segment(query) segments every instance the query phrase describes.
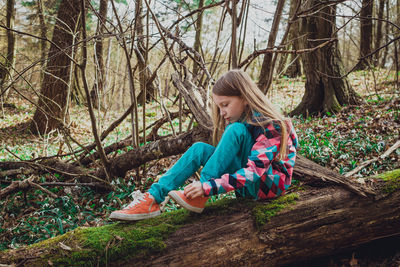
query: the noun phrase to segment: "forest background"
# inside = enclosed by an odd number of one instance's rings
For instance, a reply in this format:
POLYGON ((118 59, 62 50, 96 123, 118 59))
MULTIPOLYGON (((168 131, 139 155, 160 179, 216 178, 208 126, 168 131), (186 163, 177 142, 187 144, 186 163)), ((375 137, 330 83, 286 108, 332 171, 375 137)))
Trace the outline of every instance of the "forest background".
MULTIPOLYGON (((12 249, 63 234, 80 226, 98 226, 109 224, 108 215, 128 202, 132 191, 146 189, 167 170, 195 139, 181 143, 172 141, 194 132, 197 126, 210 127, 210 123, 190 99, 199 95, 206 111, 209 105, 209 92, 214 81, 229 68, 244 68, 279 109, 293 119, 300 141, 300 154, 324 166, 351 177, 362 185, 367 177, 400 168, 399 129, 400 120, 399 79, 399 63, 400 3, 396 0, 319 1, 314 0, 242 1, 226 1, 102 0, 98 1, 64 0, 2 1, 0 23, 0 99, 0 162, 0 250, 12 249), (163 140, 169 143, 169 148, 157 154, 151 148, 163 140), (131 158, 122 158, 131 151, 131 158)), ((166 201, 165 211, 180 209, 173 201, 166 201)), ((228 194, 212 198, 210 202, 235 196, 228 194)))

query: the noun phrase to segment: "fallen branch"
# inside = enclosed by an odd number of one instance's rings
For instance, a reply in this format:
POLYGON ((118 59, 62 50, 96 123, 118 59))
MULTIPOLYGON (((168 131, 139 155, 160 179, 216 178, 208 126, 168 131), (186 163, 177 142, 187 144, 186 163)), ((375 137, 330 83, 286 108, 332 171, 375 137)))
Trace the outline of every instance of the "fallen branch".
POLYGON ((50 196, 54 198, 55 198, 59 197, 54 193, 33 182, 33 176, 31 176, 31 177, 21 181, 12 181, 10 185, 2 190, 0 192, 0 200, 4 197, 19 191, 26 191, 30 189, 31 188, 36 188, 43 191, 44 192, 50 196))
MULTIPOLYGON (((164 117, 152 123, 147 129, 152 129, 150 134, 146 136, 146 142, 144 142, 142 135, 138 138, 140 143, 147 143, 147 142, 159 140, 163 138, 170 137, 168 136, 160 136, 156 133, 162 125, 168 122, 168 118, 164 117)), ((130 135, 123 140, 115 143, 114 143, 109 146, 105 147, 104 150, 107 155, 113 152, 126 147, 132 145, 132 136, 130 135)), ((97 159, 99 159, 99 155, 100 156, 98 152, 94 152, 94 153, 88 156, 80 158, 79 163, 75 163, 75 165, 81 164, 85 166, 97 159)), ((179 116, 179 112, 173 112, 169 114, 171 115, 171 121, 179 116)), ((182 114, 189 114, 189 110, 184 110, 182 114)))
POLYGON ((59 196, 54 193, 48 190, 40 185, 33 182, 29 180, 28 181, 29 185, 32 187, 34 187, 44 192, 50 196, 54 198, 56 198, 59 196))
POLYGON ((18 175, 25 175, 27 176, 33 174, 35 171, 33 169, 21 168, 17 168, 19 169, 14 169, 2 171, 0 171, 0 178, 8 177, 8 178, 17 176, 18 175))
POLYGON ((372 196, 376 194, 370 189, 362 185, 356 181, 348 178, 334 171, 327 168, 323 167, 308 159, 302 156, 297 155, 293 174, 294 178, 299 180, 308 184, 313 184, 317 185, 324 184, 332 184, 341 186, 344 188, 361 196, 372 196))
POLYGON ((383 154, 378 157, 368 160, 362 163, 357 167, 351 171, 346 173, 344 176, 346 177, 350 177, 357 173, 364 168, 372 163, 385 158, 388 156, 398 148, 400 147, 400 140, 399 140, 393 145, 383 154))

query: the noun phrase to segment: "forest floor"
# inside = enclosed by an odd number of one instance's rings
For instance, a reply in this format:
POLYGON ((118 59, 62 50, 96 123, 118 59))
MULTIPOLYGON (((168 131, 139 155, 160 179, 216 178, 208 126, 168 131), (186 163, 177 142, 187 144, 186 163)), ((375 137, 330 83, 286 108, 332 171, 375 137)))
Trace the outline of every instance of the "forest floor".
MULTIPOLYGON (((380 156, 399 139, 400 119, 400 92, 396 85, 393 73, 385 70, 373 72, 360 71, 350 75, 349 80, 354 89, 366 102, 359 106, 346 106, 339 113, 313 117, 297 117, 293 120, 300 142, 299 153, 319 164, 335 170, 344 175, 365 161, 380 156)), ((131 192, 138 189, 144 190, 176 161, 179 156, 173 156, 165 159, 149 162, 145 168, 129 172, 125 177, 117 178, 113 182, 118 190, 105 194, 99 194, 89 188, 80 186, 68 187, 56 187, 49 189, 60 197, 53 199, 40 190, 33 190, 25 193, 20 192, 0 200, 0 250, 27 245, 62 234, 79 226, 98 226, 111 223, 108 217, 113 210, 119 209, 129 201, 131 192)), ((66 145, 64 136, 57 132, 44 136, 34 136, 28 131, 29 121, 33 117, 34 107, 27 101, 12 93, 7 105, 0 106, 0 161, 28 160, 33 158, 67 153, 76 148, 77 144, 66 145)), ((274 82, 268 95, 272 101, 285 112, 292 110, 300 101, 304 91, 304 78, 288 78, 284 77, 274 82)), ((70 111, 70 123, 71 135, 82 144, 92 143, 90 120, 85 106, 74 106, 70 111)), ((384 159, 380 159, 364 168, 352 177, 360 182, 366 177, 400 167, 400 148, 384 159)), ((362 266, 363 260, 353 253, 325 260, 325 265, 340 266, 362 266)), ((103 142, 108 145, 126 138, 130 133, 131 123, 127 120, 103 142)), ((123 112, 110 111, 97 111, 100 129, 104 129, 123 112)), ((145 107, 146 125, 163 116, 160 107, 156 102, 145 107)), ((58 176, 44 175, 35 178, 36 183, 56 181, 58 176)), ((161 135, 171 134, 171 130, 168 123, 157 132, 161 135)), ((164 205, 165 211, 179 209, 177 205, 170 201, 164 205)), ((1 189, 9 185, 10 179, 0 177, 1 189)), ((168 110, 176 110, 171 101, 165 100, 168 110)), ((171 122, 177 132, 179 128, 179 122, 176 118, 171 122)), ((186 129, 189 119, 183 122, 182 128, 186 129)), ((123 153, 133 147, 129 147, 116 153, 123 153)), ((377 264, 379 265, 388 260, 388 256, 377 264)), ((400 254, 395 254, 391 259, 395 260, 400 254)), ((232 193, 221 197, 233 197, 232 193)), ((139 108, 139 114, 143 114, 143 109, 139 108)), ((21 175, 16 179, 27 179, 21 175)), ((214 201, 219 197, 214 197, 209 201, 214 201)), ((400 239, 395 239, 397 245, 400 239)), ((69 160, 68 156, 63 160, 69 160)))

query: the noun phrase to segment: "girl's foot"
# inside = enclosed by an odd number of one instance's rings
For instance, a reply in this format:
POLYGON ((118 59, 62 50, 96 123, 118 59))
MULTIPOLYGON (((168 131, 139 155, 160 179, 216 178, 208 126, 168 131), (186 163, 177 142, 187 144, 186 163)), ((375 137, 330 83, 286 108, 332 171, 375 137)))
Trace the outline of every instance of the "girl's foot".
POLYGON ((193 199, 189 199, 184 195, 184 191, 174 191, 169 191, 168 195, 181 206, 189 210, 197 213, 201 213, 203 210, 208 199, 208 197, 197 197, 193 199))
POLYGON ((135 220, 141 220, 155 217, 161 214, 160 207, 158 203, 157 203, 152 195, 148 193, 142 193, 139 191, 135 191, 132 195, 134 200, 131 203, 121 210, 118 210, 111 213, 109 218, 115 220, 124 220, 128 221, 135 220))

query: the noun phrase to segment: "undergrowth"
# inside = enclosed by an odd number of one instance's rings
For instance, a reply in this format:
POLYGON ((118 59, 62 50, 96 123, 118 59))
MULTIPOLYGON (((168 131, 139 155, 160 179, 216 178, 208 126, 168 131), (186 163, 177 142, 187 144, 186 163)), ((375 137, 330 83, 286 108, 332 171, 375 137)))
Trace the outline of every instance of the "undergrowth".
MULTIPOLYGON (((113 181, 116 191, 105 194, 98 193, 88 187, 80 186, 47 188, 59 196, 55 200, 40 190, 32 190, 25 192, 19 192, 0 200, 0 250, 19 247, 26 244, 31 244, 66 233, 80 226, 104 226, 110 224, 108 217, 111 212, 122 207, 130 201, 130 194, 135 190, 145 190, 173 164, 177 156, 147 163, 146 167, 128 172, 126 177, 117 178, 113 181)), ((353 169, 366 160, 377 157, 382 154, 399 139, 400 117, 400 101, 390 94, 382 93, 395 89, 381 87, 382 95, 361 91, 361 85, 356 84, 360 78, 353 75, 353 85, 358 92, 365 96, 366 103, 359 107, 344 107, 341 112, 317 117, 297 117, 292 119, 299 138, 300 148, 298 153, 320 164, 343 174, 353 169)), ((1 114, 0 127, 0 161, 28 160, 36 157, 67 153, 71 150, 62 140, 66 137, 56 132, 46 136, 32 136, 27 129, 27 123, 33 114, 33 108, 17 98, 12 98, 17 108, 3 110, 1 114)), ((303 92, 304 80, 300 78, 294 79, 283 78, 274 84, 276 93, 270 97, 274 103, 283 103, 285 108, 292 109, 300 100, 303 92), (287 96, 291 102, 283 101, 281 96, 287 96)), ((82 120, 82 114, 86 111, 85 107, 74 107, 71 113, 71 134, 83 144, 91 143, 91 128, 87 120, 82 120)), ((373 162, 354 176, 360 178, 400 168, 400 148, 384 159, 373 162)), ((126 138, 130 133, 131 122, 127 121, 115 130, 103 143, 107 145, 126 138)), ((259 208, 256 225, 262 225, 274 211, 277 211, 286 204, 282 203, 272 207, 259 208)), ((163 115, 155 102, 146 107, 146 118, 149 124, 163 115)), ((57 175, 45 175, 35 178, 36 183, 56 181, 57 175)), ((219 199, 225 199, 226 203, 235 198, 234 193, 211 197, 210 202, 214 202, 219 199)), ((165 212, 180 210, 179 206, 169 200, 164 207, 165 212)), ((172 134, 167 122, 166 127, 160 128, 158 134, 165 135, 172 134)), ((103 122, 103 128, 120 115, 117 112, 108 116, 109 120, 103 122)), ((2 180, 0 190, 10 185, 11 179, 6 178, 2 180)), ((128 147, 115 152, 120 154, 133 148, 128 147)), ((179 122, 175 119, 172 123, 177 131, 179 122)), ((183 130, 188 126, 189 120, 185 119, 183 130)), ((27 179, 23 174, 15 179, 27 179)), ((71 156, 65 156, 62 160, 70 160, 71 156)), ((169 109, 173 103, 166 101, 169 109)), ((77 145, 72 144, 72 149, 76 149, 77 145)), ((227 206, 221 210, 230 210, 227 206)), ((294 196, 290 201, 296 201, 294 196)))

